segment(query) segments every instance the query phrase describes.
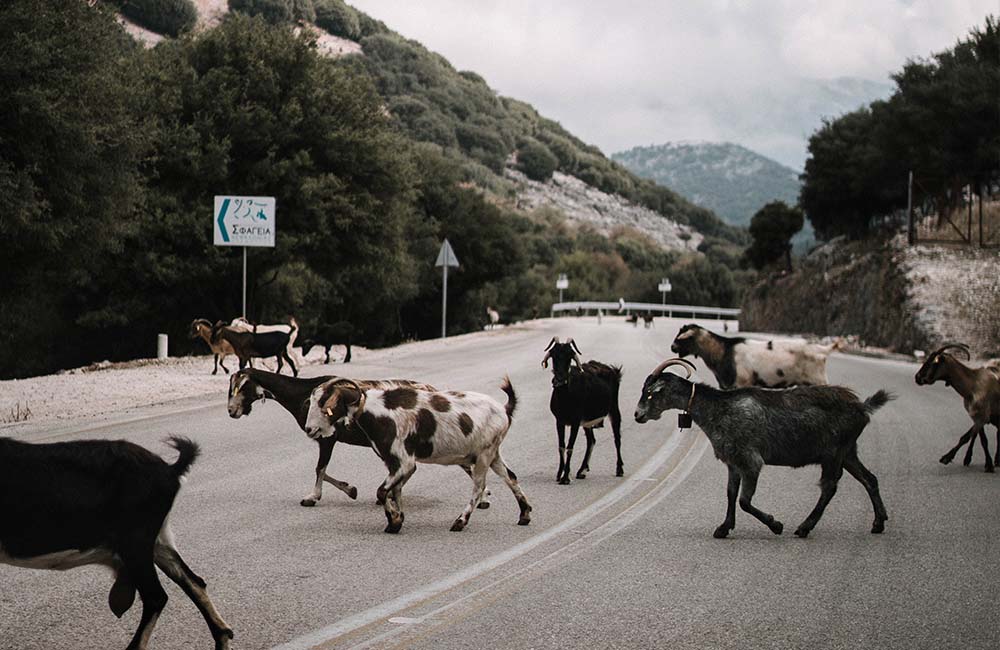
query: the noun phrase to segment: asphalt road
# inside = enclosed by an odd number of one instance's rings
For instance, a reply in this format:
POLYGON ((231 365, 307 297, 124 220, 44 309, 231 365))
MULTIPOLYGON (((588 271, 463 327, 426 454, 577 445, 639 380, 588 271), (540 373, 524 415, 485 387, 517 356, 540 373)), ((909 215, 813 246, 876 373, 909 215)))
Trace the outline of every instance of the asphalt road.
MULTIPOLYGON (((959 398, 945 386, 916 387, 913 364, 834 355, 829 364, 831 381, 852 386, 864 397, 884 386, 900 396, 877 414, 861 438, 861 457, 879 479, 890 518, 885 535, 870 535, 871 507, 863 488, 846 474, 822 521, 806 541, 789 534, 817 501, 819 468, 764 468, 754 502, 786 523, 786 534, 778 538, 742 511, 728 540, 716 540, 710 535, 725 513, 725 471, 698 430, 675 432, 672 415, 640 427, 631 417, 642 379, 664 356, 681 321, 659 320, 651 331, 607 319, 599 327, 593 319, 552 321, 530 329, 513 328, 456 339, 444 349, 402 348, 380 366, 308 367, 307 375, 349 371, 352 377, 409 377, 447 388, 487 392, 502 400, 498 378, 508 372, 521 401, 503 451, 534 508, 531 526, 516 527, 518 507, 502 482, 491 476, 492 508, 475 512, 465 532, 447 531, 469 497, 470 483, 457 468, 422 465, 404 491, 405 524, 400 536, 387 535, 373 492, 385 473, 380 461, 367 449, 337 446, 330 473, 359 487, 357 502, 329 487, 315 509, 297 505, 312 483, 316 449, 277 403, 259 404, 248 418, 230 420, 223 393, 206 401, 185 401, 174 414, 152 411, 149 418, 91 428, 84 433, 60 432, 56 438, 126 437, 166 455, 161 439, 173 432, 192 436, 205 450, 178 498, 171 520, 187 562, 208 581, 211 596, 236 633, 233 648, 650 648, 996 648, 1000 637, 997 600, 1000 475, 985 475, 979 448, 972 467, 936 463, 968 425, 959 398), (538 367, 544 347, 552 335, 575 336, 585 357, 624 365, 622 396, 625 478, 616 478, 610 430, 600 430, 589 477, 568 486, 556 485, 557 449, 548 402, 550 374, 538 367)), ((111 580, 106 570, 92 567, 64 573, 40 572, 0 566, 0 649, 124 648, 138 621, 138 607, 117 621, 105 605, 111 580)), ((194 607, 172 583, 163 582, 171 598, 153 636, 154 648, 211 648, 211 637, 194 607)), ((580 434, 574 468, 581 458, 585 440, 580 434)), ((53 438, 40 430, 27 439, 53 438)))

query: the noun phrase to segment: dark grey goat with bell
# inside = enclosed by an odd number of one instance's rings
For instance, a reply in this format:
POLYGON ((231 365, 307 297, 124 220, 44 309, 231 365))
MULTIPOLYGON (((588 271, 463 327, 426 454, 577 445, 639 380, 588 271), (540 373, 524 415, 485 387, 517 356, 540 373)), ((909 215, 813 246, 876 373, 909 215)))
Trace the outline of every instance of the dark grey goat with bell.
POLYGON ((844 469, 858 480, 869 494, 875 512, 871 533, 882 533, 888 516, 880 495, 878 481, 858 457, 857 441, 873 413, 894 397, 882 389, 862 402, 851 389, 838 386, 802 386, 788 389, 744 388, 726 391, 689 380, 695 367, 683 359, 671 359, 664 362, 646 378, 635 414, 638 424, 658 419, 664 410, 677 409, 688 413, 709 439, 715 454, 728 468, 727 510, 725 520, 714 532, 715 538, 725 538, 734 527, 737 498, 741 509, 752 515, 776 534, 782 534, 783 525, 771 515, 755 507, 752 502, 760 471, 764 465, 796 467, 818 464, 822 467, 820 500, 794 533, 805 538, 816 525, 834 494, 844 469), (687 369, 687 379, 666 371, 672 365, 687 369))

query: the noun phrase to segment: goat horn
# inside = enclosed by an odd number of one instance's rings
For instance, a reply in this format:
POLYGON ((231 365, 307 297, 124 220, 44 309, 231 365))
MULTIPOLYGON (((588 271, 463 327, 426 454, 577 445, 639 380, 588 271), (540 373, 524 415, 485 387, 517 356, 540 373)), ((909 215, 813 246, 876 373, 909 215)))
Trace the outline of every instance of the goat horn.
POLYGON ((553 337, 550 341, 550 343, 546 346, 545 351, 547 351, 551 349, 555 344, 559 343, 559 341, 558 337, 553 337))
POLYGON ((359 415, 364 412, 366 401, 366 396, 365 392, 354 380, 347 378, 342 378, 339 383, 346 383, 350 385, 359 392, 359 399, 357 403, 357 411, 356 415, 359 415))
POLYGON ((677 365, 682 366, 687 372, 687 376, 688 380, 695 371, 696 373, 696 368, 689 361, 679 358, 674 358, 663 361, 650 375, 660 375, 666 368, 677 365))
POLYGON ((567 342, 568 343, 575 349, 578 354, 582 354, 582 353, 579 348, 576 344, 573 338, 569 338, 567 342))
POLYGON ((966 360, 971 360, 971 354, 968 346, 962 343, 947 343, 934 352, 932 356, 938 355, 952 349, 958 350, 964 353, 966 357, 966 360))

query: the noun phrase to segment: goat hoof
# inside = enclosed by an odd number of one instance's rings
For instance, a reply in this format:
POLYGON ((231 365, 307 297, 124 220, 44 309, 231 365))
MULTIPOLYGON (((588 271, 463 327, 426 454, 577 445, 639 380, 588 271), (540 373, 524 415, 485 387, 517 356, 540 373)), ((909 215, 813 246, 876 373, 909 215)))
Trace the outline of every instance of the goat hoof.
POLYGON ((723 539, 727 537, 730 530, 727 526, 723 525, 718 526, 713 533, 713 537, 717 539, 723 539))
POLYGON ((481 510, 489 509, 491 505, 492 504, 488 501, 482 501, 478 504, 477 505, 477 509, 483 509, 481 510))
POLYGON ((995 473, 995 471, 994 466, 990 465, 985 468, 985 472, 988 473, 995 473))
POLYGON ((619 477, 623 477, 624 475, 624 473, 623 468, 618 468, 616 471, 616 476, 619 477))
POLYGON ((564 478, 559 479, 558 483, 561 485, 569 485, 571 482, 568 476, 562 477, 564 478))
POLYGON ((450 529, 451 532, 459 532, 463 530, 465 526, 465 524, 461 518, 456 519, 450 529))
POLYGON ((945 465, 950 464, 950 463, 953 459, 952 457, 945 455, 946 456, 942 456, 939 460, 940 463, 945 465))
POLYGON ((587 475, 585 472, 578 472, 576 475, 576 479, 581 480, 586 479, 587 475))
POLYGON ((806 538, 811 531, 808 528, 798 527, 794 533, 796 537, 802 538, 806 538))
POLYGON ((971 461, 971 458, 966 458, 964 459, 963 460, 963 466, 967 466, 970 465, 971 461))
POLYGON ((884 521, 876 520, 873 524, 871 531, 872 534, 880 534, 884 532, 884 521))
POLYGON ((347 496, 353 500, 356 500, 358 495, 358 491, 356 487, 352 486, 351 486, 349 490, 346 492, 347 496))
POLYGON ((518 521, 516 525, 523 526, 529 525, 531 520, 529 516, 521 516, 518 521))
POLYGON ((305 498, 300 501, 300 505, 304 507, 312 507, 316 505, 316 500, 311 498, 305 498))
MULTIPOLYGON (((774 521, 772 525, 769 527, 772 533, 776 535, 781 535, 783 532, 783 524, 778 521, 774 521)), ((808 534, 808 531, 805 532, 808 534)))
POLYGON ((401 524, 397 525, 388 524, 384 530, 385 533, 394 534, 398 534, 401 528, 401 524))

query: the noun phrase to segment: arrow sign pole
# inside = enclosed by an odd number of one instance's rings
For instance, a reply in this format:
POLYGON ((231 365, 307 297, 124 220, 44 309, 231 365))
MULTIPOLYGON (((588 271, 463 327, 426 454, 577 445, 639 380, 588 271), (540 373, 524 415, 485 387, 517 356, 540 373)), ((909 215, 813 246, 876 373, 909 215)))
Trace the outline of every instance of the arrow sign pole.
POLYGON ((447 295, 447 289, 448 267, 459 267, 459 262, 447 238, 443 242, 436 261, 435 266, 443 267, 443 284, 442 307, 442 331, 441 338, 446 338, 447 295))

